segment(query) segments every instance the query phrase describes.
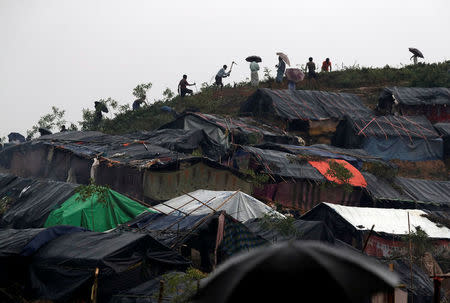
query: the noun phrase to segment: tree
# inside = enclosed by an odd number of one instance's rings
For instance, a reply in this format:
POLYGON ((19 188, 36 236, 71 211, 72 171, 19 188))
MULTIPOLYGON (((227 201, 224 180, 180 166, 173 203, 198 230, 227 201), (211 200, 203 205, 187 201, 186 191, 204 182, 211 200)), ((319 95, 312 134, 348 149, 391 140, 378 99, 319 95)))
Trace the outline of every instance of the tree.
MULTIPOLYGON (((33 126, 30 130, 27 130, 27 136, 31 137, 32 138, 39 130, 39 128, 43 128, 47 129, 51 131, 55 131, 55 129, 59 131, 60 128, 68 122, 64 119, 65 111, 55 106, 52 106, 52 111, 49 113, 43 116, 38 120, 37 124, 33 126)), ((71 127, 76 129, 76 127, 72 122, 71 127)))
POLYGON ((174 93, 171 89, 167 87, 163 92, 164 101, 168 101, 173 98, 175 94, 174 93))
POLYGON ((148 90, 152 87, 152 83, 150 82, 146 83, 143 83, 136 86, 133 90, 133 94, 136 98, 140 99, 141 98, 145 98, 148 90))
MULTIPOLYGON (((83 108, 82 111, 82 118, 83 120, 78 122, 81 127, 81 129, 85 131, 88 130, 99 130, 101 129, 101 125, 95 125, 95 109, 90 110, 92 109, 83 108)), ((123 110, 123 106, 119 106, 118 102, 109 96, 107 99, 100 99, 93 102, 99 102, 104 104, 108 110, 111 109, 115 110, 115 109, 119 108, 119 112, 123 110)))

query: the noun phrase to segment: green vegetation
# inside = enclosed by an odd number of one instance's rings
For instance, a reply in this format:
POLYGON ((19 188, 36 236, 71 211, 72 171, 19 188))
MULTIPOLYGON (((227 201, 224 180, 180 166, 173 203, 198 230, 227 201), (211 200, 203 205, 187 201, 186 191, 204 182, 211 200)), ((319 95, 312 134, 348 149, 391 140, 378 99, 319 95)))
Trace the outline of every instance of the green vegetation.
POLYGON ((9 208, 13 201, 13 199, 12 198, 8 196, 5 196, 0 199, 0 215, 4 214, 9 208))
POLYGON ((343 184, 331 183, 342 187, 343 188, 345 192, 351 193, 353 191, 353 187, 350 183, 350 179, 354 176, 344 165, 337 162, 333 160, 329 160, 329 167, 326 172, 326 175, 330 176, 331 178, 335 178, 343 184))
POLYGON ((251 169, 240 169, 239 171, 247 176, 248 181, 256 185, 261 185, 265 184, 269 181, 270 177, 268 174, 260 174, 256 173, 251 169))
POLYGON ((77 200, 84 202, 88 200, 90 198, 96 196, 98 197, 98 202, 105 204, 106 204, 109 187, 107 186, 102 186, 95 184, 93 180, 91 179, 89 185, 80 185, 80 186, 76 188, 75 192, 79 194, 79 196, 77 200))
POLYGON ((295 219, 292 217, 281 218, 273 215, 274 214, 265 214, 263 218, 262 218, 260 222, 260 226, 263 230, 272 231, 277 231, 281 235, 287 237, 291 236, 295 238, 299 237, 300 235, 299 231, 294 226, 295 219))
MULTIPOLYGON (((221 91, 205 82, 194 96, 188 96, 181 98, 168 89, 163 92, 163 98, 137 111, 131 111, 129 105, 118 107, 113 119, 105 118, 98 129, 111 134, 121 134, 139 130, 153 130, 174 119, 172 115, 161 111, 162 106, 168 106, 179 112, 195 109, 205 113, 212 113, 222 115, 237 116, 241 105, 255 90, 247 82, 235 83, 233 87, 229 84, 221 91)), ((341 66, 340 70, 327 73, 319 73, 318 81, 312 86, 307 79, 297 85, 297 89, 313 89, 350 92, 359 95, 367 105, 374 107, 378 99, 379 92, 386 86, 432 87, 437 86, 450 87, 450 76, 448 72, 450 68, 450 61, 440 63, 409 65, 398 68, 392 68, 388 66, 381 68, 362 67, 358 65, 348 66, 341 66)), ((260 87, 287 88, 287 83, 275 84, 269 68, 263 68, 264 81, 260 82, 260 87)), ((83 119, 80 123, 84 131, 92 129, 93 111, 83 109, 83 119)), ((134 96, 140 96, 151 87, 151 83, 137 85, 133 92, 134 96)))
MULTIPOLYGON (((64 118, 65 114, 65 110, 60 109, 56 106, 52 106, 52 110, 50 113, 46 114, 39 119, 36 125, 32 126, 31 130, 27 130, 27 134, 31 139, 39 130, 39 128, 43 128, 47 129, 51 131, 59 131, 62 126, 67 124, 67 122, 64 118)), ((71 130, 77 130, 77 126, 75 124, 71 123, 68 129, 71 130)))
MULTIPOLYGON (((169 302, 176 303, 189 302, 189 300, 197 291, 199 281, 207 276, 206 274, 194 268, 190 267, 185 273, 169 273, 162 276, 162 281, 164 281, 163 298, 170 298, 169 302)), ((160 295, 159 290, 154 296, 155 301, 157 301, 160 295)))

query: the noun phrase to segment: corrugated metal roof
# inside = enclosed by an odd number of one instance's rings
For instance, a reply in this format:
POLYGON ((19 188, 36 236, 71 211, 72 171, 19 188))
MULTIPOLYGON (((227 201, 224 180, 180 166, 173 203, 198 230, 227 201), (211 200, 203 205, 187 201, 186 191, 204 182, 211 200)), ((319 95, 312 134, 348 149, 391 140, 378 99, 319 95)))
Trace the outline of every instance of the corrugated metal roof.
POLYGON ((348 222, 358 230, 370 230, 373 224, 375 225, 374 230, 375 232, 379 232, 397 235, 404 235, 408 234, 408 214, 409 212, 411 231, 415 231, 418 226, 427 233, 430 238, 450 239, 450 229, 444 226, 440 227, 422 215, 428 214, 421 210, 410 210, 396 209, 376 208, 356 207, 344 206, 335 204, 323 203, 338 213, 342 218, 348 222))
POLYGON ((366 189, 373 198, 379 200, 391 200, 410 201, 414 200, 410 197, 397 191, 397 190, 392 187, 390 183, 371 174, 366 172, 361 172, 366 180, 367 184, 366 189))
POLYGON ((435 181, 431 180, 417 179, 397 177, 395 181, 408 195, 414 197, 415 201, 420 202, 437 203, 441 203, 450 205, 450 181, 435 181))

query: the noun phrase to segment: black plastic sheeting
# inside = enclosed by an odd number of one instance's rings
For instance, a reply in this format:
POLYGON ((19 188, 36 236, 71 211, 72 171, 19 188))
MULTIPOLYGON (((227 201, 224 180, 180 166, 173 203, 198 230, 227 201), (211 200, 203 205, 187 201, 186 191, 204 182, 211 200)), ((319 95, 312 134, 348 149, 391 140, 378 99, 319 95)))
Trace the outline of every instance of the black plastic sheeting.
MULTIPOLYGON (((259 164, 264 172, 272 175, 284 177, 290 177, 300 179, 307 179, 319 181, 325 181, 324 176, 318 172, 315 168, 305 161, 302 162, 293 155, 289 153, 272 150, 266 150, 247 146, 243 146, 242 150, 253 155, 255 162, 259 164)), ((239 152, 234 155, 239 157, 239 152)))
POLYGON ((431 180, 417 179, 397 177, 395 183, 401 187, 405 193, 413 197, 415 201, 421 202, 425 202, 439 204, 443 204, 450 208, 450 181, 435 181, 431 180))
POLYGON ((296 90, 297 91, 287 90, 274 90, 263 88, 257 90, 254 94, 249 97, 247 101, 242 104, 240 110, 241 114, 252 114, 256 116, 271 116, 275 115, 287 120, 323 120, 333 118, 340 119, 346 114, 351 113, 357 116, 373 114, 371 110, 364 106, 362 102, 356 95, 344 93, 335 93, 320 91, 296 90))
POLYGON ((443 141, 427 119, 422 116, 368 116, 364 118, 353 118, 348 116, 338 124, 335 134, 332 139, 332 144, 339 147, 352 148, 362 148, 370 154, 377 156, 385 160, 397 159, 409 161, 421 161, 442 159, 443 155, 443 141))
POLYGON ((413 278, 412 283, 413 286, 412 289, 410 288, 411 284, 411 266, 408 260, 397 259, 395 260, 381 260, 379 261, 387 266, 392 263, 394 266, 394 271, 400 276, 401 284, 405 285, 408 292, 408 302, 425 303, 432 302, 433 298, 434 290, 433 282, 426 272, 424 272, 421 268, 414 264, 412 266, 412 274, 413 278))
POLYGON ((260 236, 269 242, 272 243, 280 242, 290 240, 313 240, 331 243, 334 243, 334 236, 330 229, 322 222, 318 221, 311 221, 295 220, 292 225, 292 229, 288 234, 284 234, 279 230, 272 229, 270 230, 264 226, 262 219, 257 218, 245 222, 245 225, 254 233, 260 236))
MULTIPOLYGON (((140 285, 136 287, 120 293, 112 297, 110 303, 157 303, 158 301, 160 289, 160 280, 170 280, 174 278, 182 281, 182 277, 186 275, 185 273, 181 272, 172 272, 163 276, 159 276, 140 285)), ((178 293, 175 291, 170 292, 166 289, 169 287, 166 281, 165 287, 163 290, 163 302, 171 302, 178 293)), ((181 294, 183 293, 185 285, 184 283, 180 283, 180 284, 176 286, 177 291, 181 294)))
POLYGON ((428 88, 397 87, 391 87, 389 88, 385 88, 381 93, 379 98, 381 103, 389 102, 393 102, 392 95, 400 104, 411 105, 430 105, 445 104, 450 105, 450 89, 442 87, 428 88))
POLYGON ((0 227, 5 228, 5 227, 18 229, 31 228, 42 228, 49 214, 67 200, 75 192, 76 184, 67 183, 47 180, 30 179, 22 178, 4 174, 0 174, 0 198, 8 197, 11 201, 7 209, 0 218, 0 227))
POLYGON ((185 270, 189 262, 157 241, 147 234, 120 232, 107 233, 81 232, 62 236, 50 242, 37 251, 33 256, 30 267, 30 297, 46 299, 59 302, 68 300, 73 297, 88 296, 94 280, 95 269, 99 267, 98 286, 98 294, 99 302, 108 302, 111 296, 123 290, 135 287, 152 277, 169 270, 185 270), (158 261, 150 256, 155 254, 159 255, 158 261))
POLYGON ((216 160, 225 155, 227 149, 210 139, 202 129, 193 130, 173 129, 160 129, 162 130, 150 131, 143 131, 126 136, 136 140, 142 140, 148 142, 153 145, 160 146, 173 151, 190 154, 194 151, 199 149, 208 157, 216 160))
POLYGON ((447 123, 442 122, 434 124, 434 127, 442 137, 450 137, 450 123, 447 123))

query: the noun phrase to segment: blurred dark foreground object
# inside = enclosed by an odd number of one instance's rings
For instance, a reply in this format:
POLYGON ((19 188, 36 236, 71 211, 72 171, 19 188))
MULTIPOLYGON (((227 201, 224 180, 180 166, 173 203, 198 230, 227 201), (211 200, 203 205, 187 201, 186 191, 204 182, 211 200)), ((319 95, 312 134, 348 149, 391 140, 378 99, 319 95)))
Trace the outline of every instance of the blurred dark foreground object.
POLYGON ((367 257, 350 250, 320 243, 311 241, 303 241, 301 242, 285 242, 281 244, 257 249, 230 259, 221 266, 207 278, 201 281, 198 293, 191 301, 196 302, 213 302, 217 303, 250 301, 249 302, 364 302, 377 292, 392 290, 398 283, 398 277, 386 268, 367 257))

